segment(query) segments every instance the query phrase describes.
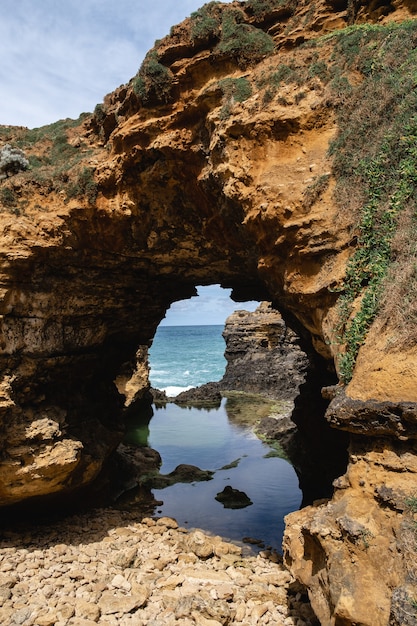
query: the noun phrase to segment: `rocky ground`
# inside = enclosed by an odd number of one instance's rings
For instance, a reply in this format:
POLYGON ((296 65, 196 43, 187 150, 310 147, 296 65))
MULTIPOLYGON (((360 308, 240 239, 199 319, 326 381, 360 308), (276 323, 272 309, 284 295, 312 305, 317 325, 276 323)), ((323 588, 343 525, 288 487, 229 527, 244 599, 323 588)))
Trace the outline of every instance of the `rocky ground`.
POLYGON ((207 535, 201 531, 179 528, 175 520, 146 518, 139 521, 136 513, 106 509, 100 509, 51 524, 1 530, 0 557, 0 623, 5 625, 40 626, 91 626, 95 624, 147 626, 215 626, 228 624, 290 626, 309 626, 316 623, 309 604, 275 553, 263 552, 257 555, 243 556, 241 547, 207 535))

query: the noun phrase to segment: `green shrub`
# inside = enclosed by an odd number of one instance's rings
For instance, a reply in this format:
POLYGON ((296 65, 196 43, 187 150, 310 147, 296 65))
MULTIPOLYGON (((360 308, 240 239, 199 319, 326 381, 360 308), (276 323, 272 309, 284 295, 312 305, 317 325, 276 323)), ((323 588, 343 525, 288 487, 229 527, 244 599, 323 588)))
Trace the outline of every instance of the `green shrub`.
POLYGON ((15 205, 16 201, 15 193, 14 193, 12 189, 5 187, 7 188, 1 188, 0 191, 0 201, 5 207, 9 207, 9 208, 15 205))
POLYGON ((283 8, 287 9, 290 14, 293 13, 296 3, 295 1, 291 0, 247 0, 245 4, 245 9, 252 13, 256 17, 260 18, 265 16, 270 12, 277 8, 283 8))
POLYGON ((328 76, 328 72, 327 65, 324 61, 320 60, 320 61, 313 62, 310 66, 308 71, 308 75, 310 78, 317 77, 326 82, 328 76))
POLYGON ((89 204, 94 204, 97 197, 98 190, 98 186, 94 178, 94 169, 85 166, 78 175, 76 181, 68 186, 67 193, 67 198, 81 197, 84 196, 87 200, 89 204))
POLYGON ((209 39, 215 37, 219 37, 220 33, 221 19, 221 11, 219 2, 210 2, 191 14, 191 30, 190 34, 193 41, 209 39))
POLYGON ((133 80, 133 90, 142 100, 146 104, 155 101, 159 103, 164 103, 168 102, 171 96, 173 77, 172 73, 169 68, 159 62, 158 53, 156 49, 152 49, 146 56, 137 75, 133 80))
POLYGON ((217 54, 226 54, 234 57, 240 66, 245 67, 251 63, 256 62, 273 52, 274 48, 274 42, 272 38, 262 30, 248 24, 242 23, 243 15, 241 11, 237 10, 232 11, 224 11, 222 22, 222 37, 216 49, 217 54))
POLYGON ((106 117, 106 113, 104 105, 100 103, 95 106, 94 112, 94 116, 98 123, 101 124, 103 123, 106 117))
POLYGON ((238 78, 226 78, 220 81, 219 85, 223 92, 225 96, 229 98, 233 98, 237 102, 242 102, 248 99, 252 94, 252 88, 250 83, 247 78, 243 77, 238 78))
POLYGON ((222 120, 226 119, 230 116, 232 109, 233 102, 242 102, 248 99, 252 94, 252 88, 250 83, 244 76, 239 78, 226 78, 220 81, 219 82, 219 87, 223 90, 224 100, 220 113, 220 117, 222 120))
POLYGON ((405 503, 407 507, 412 514, 416 514, 417 512, 417 494, 408 497, 405 499, 405 503))
POLYGON ((6 144, 0 151, 0 177, 7 177, 17 174, 18 172, 26 170, 29 166, 29 162, 26 158, 24 152, 20 148, 12 147, 10 144, 6 144))

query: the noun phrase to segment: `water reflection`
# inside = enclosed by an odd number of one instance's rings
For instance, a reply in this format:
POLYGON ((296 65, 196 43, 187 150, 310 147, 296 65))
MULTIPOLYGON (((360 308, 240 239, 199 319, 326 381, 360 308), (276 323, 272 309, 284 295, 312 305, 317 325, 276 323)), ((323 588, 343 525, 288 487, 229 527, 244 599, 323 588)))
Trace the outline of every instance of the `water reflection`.
POLYGON ((256 437, 253 432, 253 426, 260 416, 259 412, 267 408, 255 403, 251 409, 224 399, 218 409, 183 408, 170 403, 164 408, 155 408, 150 424, 131 424, 126 441, 140 445, 147 445, 158 451, 162 459, 161 474, 169 474, 180 464, 194 465, 213 472, 213 478, 206 482, 178 483, 162 489, 153 489, 152 493, 157 500, 163 502, 157 509, 158 514, 176 518, 179 524, 188 527, 198 527, 230 539, 239 541, 248 536, 261 540, 267 545, 280 550, 284 525, 283 519, 286 514, 299 508, 301 496, 295 471, 288 461, 277 456, 273 448, 256 437), (252 504, 246 507, 226 508, 216 497, 227 487, 245 494, 252 504))

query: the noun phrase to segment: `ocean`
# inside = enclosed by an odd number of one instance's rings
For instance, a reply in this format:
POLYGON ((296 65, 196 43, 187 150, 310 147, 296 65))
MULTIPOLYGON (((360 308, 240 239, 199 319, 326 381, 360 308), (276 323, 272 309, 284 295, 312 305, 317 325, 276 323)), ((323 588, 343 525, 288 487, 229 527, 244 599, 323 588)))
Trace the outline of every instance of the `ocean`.
POLYGON ((224 325, 194 325, 192 326, 159 326, 149 353, 150 370, 150 379, 152 387, 163 390, 170 396, 174 396, 182 391, 199 386, 205 383, 219 381, 223 376, 227 362, 224 357, 225 342, 222 336, 224 325))
MULTIPOLYGON (((214 473, 211 481, 186 484, 175 484, 164 489, 152 489, 154 496, 159 502, 156 514, 176 518, 179 524, 189 528, 199 528, 238 542, 247 536, 261 540, 265 545, 281 551, 285 515, 300 507, 301 497, 297 477, 293 467, 276 448, 258 439, 252 429, 256 421, 257 405, 250 406, 247 411, 243 405, 236 406, 228 397, 223 399, 218 409, 201 409, 178 406, 169 402, 164 408, 153 406, 153 416, 149 423, 142 423, 140 417, 132 422, 126 437, 127 442, 134 445, 148 445, 159 452, 162 460, 161 473, 167 474, 180 464, 189 464, 214 473), (250 499, 250 504, 238 509, 226 507, 216 499, 227 485, 242 492, 250 499)), ((164 390, 171 396, 185 389, 221 379, 225 371, 226 361, 224 357, 225 343, 222 336, 223 325, 206 326, 163 326, 158 329, 150 351, 151 383, 153 387, 164 390)))

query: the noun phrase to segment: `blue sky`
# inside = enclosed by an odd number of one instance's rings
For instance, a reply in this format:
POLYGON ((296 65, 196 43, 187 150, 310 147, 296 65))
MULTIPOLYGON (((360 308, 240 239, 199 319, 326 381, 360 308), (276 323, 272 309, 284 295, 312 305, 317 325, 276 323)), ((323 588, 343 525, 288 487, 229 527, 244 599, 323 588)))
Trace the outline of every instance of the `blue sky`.
POLYGON ((146 53, 153 45, 155 40, 168 34, 171 26, 181 21, 204 4, 204 0, 1 0, 0 41, 0 83, 2 87, 0 102, 0 124, 38 127, 67 117, 76 118, 83 112, 92 112, 96 104, 102 101, 104 96, 135 75, 146 53))
MULTIPOLYGON (((1 0, 0 41, 0 83, 2 87, 0 102, 0 124, 39 127, 68 117, 76 119, 82 112, 92 112, 96 104, 102 102, 105 95, 128 81, 136 74, 146 53, 153 45, 155 40, 168 34, 172 25, 180 22, 204 4, 204 0, 1 0)), ((221 324, 234 309, 254 310, 258 303, 244 304, 231 302, 228 291, 216 286, 199 288, 200 297, 172 304, 163 323, 172 325, 203 324, 221 324)))
POLYGON ((199 296, 190 299, 173 303, 161 325, 193 325, 224 324, 226 318, 235 310, 241 309, 251 311, 255 310, 260 302, 235 303, 230 298, 230 289, 223 289, 217 285, 211 285, 197 288, 199 296))

